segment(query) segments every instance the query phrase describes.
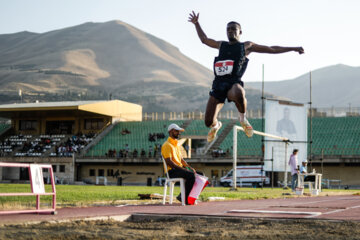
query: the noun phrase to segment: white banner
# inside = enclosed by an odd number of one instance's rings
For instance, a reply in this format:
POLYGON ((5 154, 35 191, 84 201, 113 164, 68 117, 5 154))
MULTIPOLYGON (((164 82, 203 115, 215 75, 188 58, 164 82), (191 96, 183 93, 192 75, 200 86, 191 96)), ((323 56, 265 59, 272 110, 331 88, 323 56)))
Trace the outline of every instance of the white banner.
POLYGON ((43 172, 42 167, 36 164, 30 164, 31 180, 32 192, 38 194, 45 193, 45 190, 43 176, 43 172))
MULTIPOLYGON (((272 147, 274 150, 274 171, 284 172, 289 170, 288 161, 294 149, 298 149, 298 160, 300 165, 303 160, 307 159, 307 108, 302 104, 294 104, 286 102, 270 100, 265 100, 265 132, 279 136, 285 137, 292 141, 301 141, 305 143, 289 143, 287 151, 287 156, 285 156, 285 143, 281 142, 274 142, 269 138, 265 138, 265 159, 272 159, 272 147)), ((264 170, 271 171, 272 167, 271 161, 265 161, 264 170)))

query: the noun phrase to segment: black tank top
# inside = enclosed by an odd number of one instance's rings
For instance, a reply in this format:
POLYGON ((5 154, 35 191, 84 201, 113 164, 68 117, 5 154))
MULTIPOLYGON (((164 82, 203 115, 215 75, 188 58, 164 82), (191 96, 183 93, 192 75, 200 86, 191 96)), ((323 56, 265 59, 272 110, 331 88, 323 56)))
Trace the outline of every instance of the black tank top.
POLYGON ((229 42, 222 42, 219 51, 219 56, 215 57, 214 64, 214 68, 213 66, 215 76, 215 80, 236 81, 241 79, 247 67, 248 62, 248 58, 246 58, 245 54, 245 50, 244 43, 238 42, 234 44, 229 44, 229 42))

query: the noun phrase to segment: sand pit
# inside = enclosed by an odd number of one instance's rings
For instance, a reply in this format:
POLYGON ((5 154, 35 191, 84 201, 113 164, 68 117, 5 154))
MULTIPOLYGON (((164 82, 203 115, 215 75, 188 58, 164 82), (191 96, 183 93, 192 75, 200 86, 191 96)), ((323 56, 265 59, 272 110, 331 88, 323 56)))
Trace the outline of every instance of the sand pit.
POLYGON ((120 222, 112 220, 104 221, 78 221, 62 223, 44 223, 32 225, 22 225, 4 226, 0 227, 0 239, 67 239, 217 239, 321 239, 360 239, 360 222, 342 221, 308 220, 292 220, 248 219, 218 219, 211 218, 207 219, 193 219, 189 220, 169 219, 165 221, 155 220, 136 222, 120 222))

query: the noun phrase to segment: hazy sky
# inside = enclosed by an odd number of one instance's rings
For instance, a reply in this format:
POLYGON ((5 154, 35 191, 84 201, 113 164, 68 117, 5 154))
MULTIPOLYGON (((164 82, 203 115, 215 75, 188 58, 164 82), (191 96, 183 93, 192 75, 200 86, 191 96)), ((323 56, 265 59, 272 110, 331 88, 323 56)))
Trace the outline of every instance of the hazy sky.
POLYGON ((226 40, 226 23, 233 20, 241 23, 243 33, 240 41, 252 41, 259 44, 285 46, 303 46, 306 54, 300 55, 294 52, 277 55, 260 54, 254 53, 249 56, 250 60, 248 69, 243 78, 244 81, 261 81, 262 64, 265 64, 265 80, 281 80, 294 78, 309 71, 326 66, 341 63, 353 66, 360 66, 360 60, 360 0, 354 0, 260 0, 248 1, 240 0, 184 0, 180 1, 162 0, 33 0, 10 0, 1 2, 0 15, 0 34, 14 33, 21 31, 28 31, 40 33, 81 24, 85 22, 104 22, 114 20, 121 20, 170 43, 179 48, 181 52, 211 70, 214 56, 219 52, 204 45, 199 41, 193 24, 187 22, 189 12, 193 10, 200 13, 200 24, 208 37, 218 40, 226 40))

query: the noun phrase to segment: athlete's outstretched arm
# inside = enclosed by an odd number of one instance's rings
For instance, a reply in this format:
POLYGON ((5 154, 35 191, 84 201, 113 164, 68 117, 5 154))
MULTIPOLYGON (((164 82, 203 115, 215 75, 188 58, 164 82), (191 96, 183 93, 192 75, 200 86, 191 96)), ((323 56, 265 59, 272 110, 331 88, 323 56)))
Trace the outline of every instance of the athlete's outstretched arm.
POLYGON ((288 52, 293 51, 300 53, 298 54, 302 54, 304 53, 304 49, 301 47, 289 47, 273 46, 269 46, 259 45, 252 42, 246 42, 245 45, 246 51, 246 55, 250 54, 252 52, 262 53, 266 53, 275 54, 288 52))
POLYGON ((202 29, 199 23, 199 12, 197 15, 193 10, 191 14, 190 12, 189 20, 188 21, 193 23, 194 24, 198 35, 201 41, 201 42, 210 47, 218 49, 220 48, 221 43, 220 41, 216 41, 212 39, 208 38, 202 29))

